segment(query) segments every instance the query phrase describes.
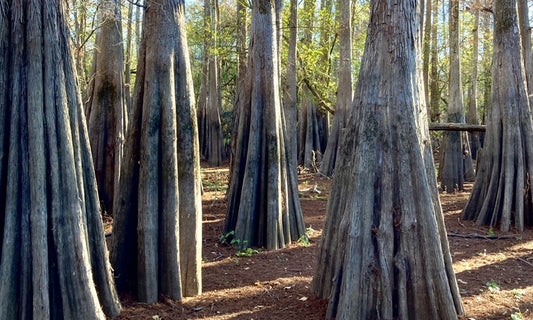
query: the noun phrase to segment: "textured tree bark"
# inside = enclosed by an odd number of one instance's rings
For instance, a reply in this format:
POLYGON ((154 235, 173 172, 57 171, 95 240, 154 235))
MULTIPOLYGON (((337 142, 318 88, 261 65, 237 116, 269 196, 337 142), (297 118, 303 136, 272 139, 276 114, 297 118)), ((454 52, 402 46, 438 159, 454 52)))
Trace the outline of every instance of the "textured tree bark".
POLYGON ((351 1, 343 0, 339 2, 339 55, 339 76, 335 114, 324 154, 323 161, 321 167, 321 172, 328 176, 334 175, 333 174, 338 154, 342 139, 342 132, 347 123, 352 102, 353 83, 352 76, 352 41, 351 36, 352 32, 351 25, 351 1))
POLYGON ((118 316, 120 305, 115 290, 106 249, 95 178, 91 158, 86 125, 76 81, 76 74, 70 48, 62 3, 51 0, 26 3, 2 0, 0 4, 0 84, 3 88, 0 97, 0 219, 2 239, 0 245, 0 319, 104 319, 104 312, 110 316, 118 316))
MULTIPOLYGON (((439 175, 441 179, 441 187, 448 192, 453 192, 456 190, 463 190, 465 178, 473 178, 473 167, 469 143, 467 136, 460 132, 455 131, 453 132, 446 132, 441 150, 442 154, 441 157, 442 161, 439 165, 439 175)), ((447 122, 464 123, 465 121, 462 89, 459 38, 459 2, 455 0, 449 0, 450 9, 449 24, 450 53, 449 102, 447 113, 447 122)))
POLYGON ((286 119, 287 131, 287 145, 289 150, 293 150, 288 155, 292 166, 297 167, 298 161, 298 153, 294 151, 298 149, 297 116, 298 109, 297 70, 296 66, 297 56, 297 44, 298 22, 298 5, 297 0, 290 0, 290 15, 288 24, 289 32, 288 55, 286 65, 286 75, 285 92, 283 104, 286 119))
POLYGON ((533 58, 531 38, 531 31, 529 23, 529 8, 527 0, 516 0, 517 4, 518 22, 520 32, 522 57, 524 65, 524 69, 526 84, 526 89, 529 95, 533 93, 533 58))
MULTIPOLYGON (((477 114, 478 110, 477 104, 478 94, 478 67, 479 45, 479 32, 480 10, 480 4, 477 0, 474 6, 474 24, 472 45, 473 58, 471 76, 471 81, 468 94, 469 98, 468 111, 468 118, 467 120, 468 124, 477 125, 479 123, 477 114)), ((477 152, 481 147, 479 136, 479 134, 475 132, 471 132, 469 136, 471 144, 472 159, 477 159, 477 152)))
POLYGON ((205 0, 204 5, 205 32, 206 38, 205 43, 204 62, 206 65, 204 78, 205 82, 200 96, 202 109, 199 113, 200 129, 200 144, 202 157, 207 161, 210 166, 219 166, 225 157, 222 130, 220 118, 220 95, 218 62, 216 50, 217 50, 218 14, 217 2, 212 0, 205 0))
POLYGON ((312 285, 314 292, 320 297, 329 298, 327 319, 455 319, 463 311, 452 265, 438 193, 427 122, 420 56, 421 39, 419 9, 415 1, 406 0, 400 1, 376 0, 371 3, 371 15, 366 45, 356 89, 352 115, 349 121, 337 168, 342 174, 334 177, 319 254, 318 265, 312 285))
POLYGON ((529 187, 533 173, 533 133, 531 114, 525 82, 518 30, 515 0, 497 0, 494 4, 494 47, 492 71, 493 85, 489 113, 487 119, 487 131, 485 137, 485 146, 478 171, 478 175, 469 200, 463 212, 463 218, 475 220, 480 225, 498 226, 503 231, 509 231, 512 221, 518 230, 523 230, 525 224, 531 224, 533 220, 533 196, 529 187))
POLYGON ((183 1, 167 0, 163 2, 148 1, 146 6, 141 47, 139 57, 137 77, 133 100, 133 120, 129 129, 124 152, 125 156, 117 195, 114 204, 114 218, 111 256, 119 289, 134 292, 140 301, 151 303, 157 301, 160 294, 165 294, 174 299, 199 294, 201 290, 200 265, 201 229, 201 212, 198 141, 192 84, 185 30, 183 1))
MULTIPOLYGON (((428 116, 431 122, 440 122, 440 113, 439 104, 441 96, 441 93, 439 89, 438 64, 438 44, 437 40, 438 36, 438 32, 437 28, 432 28, 431 39, 431 61, 430 90, 430 103, 428 116)), ((433 13, 433 21, 438 21, 438 0, 431 0, 435 1, 433 13)))
POLYGON ((99 8, 99 22, 101 26, 98 30, 96 37, 96 47, 93 63, 93 73, 88 92, 89 99, 86 107, 86 111, 91 148, 100 197, 103 210, 111 213, 113 205, 114 190, 119 178, 119 170, 122 157, 123 142, 127 123, 126 94, 124 88, 124 52, 123 54, 120 2, 116 0, 101 0, 99 8))
POLYGON ((296 170, 289 165, 286 134, 278 84, 278 65, 279 53, 277 45, 275 2, 266 0, 255 0, 253 4, 248 64, 246 72, 246 86, 242 96, 243 100, 237 122, 239 126, 236 139, 235 159, 231 175, 228 213, 226 219, 225 232, 235 231, 234 237, 241 247, 263 246, 269 249, 281 248, 305 234, 305 227, 297 193, 296 170))

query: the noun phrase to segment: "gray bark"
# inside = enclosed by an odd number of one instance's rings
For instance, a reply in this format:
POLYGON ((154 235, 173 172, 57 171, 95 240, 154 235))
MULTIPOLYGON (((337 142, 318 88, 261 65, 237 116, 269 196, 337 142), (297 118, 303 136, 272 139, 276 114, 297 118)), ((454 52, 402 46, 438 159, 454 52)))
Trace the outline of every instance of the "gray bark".
POLYGON ((527 0, 516 0, 517 5, 518 19, 521 41, 521 47, 522 57, 524 65, 524 70, 526 83, 526 87, 528 94, 533 94, 533 56, 532 51, 531 32, 529 22, 529 8, 527 0))
MULTIPOLYGON (((441 187, 448 192, 453 192, 456 190, 463 190, 465 178, 469 178, 473 177, 473 168, 469 144, 467 137, 460 132, 446 132, 444 136, 443 146, 441 149, 442 155, 441 157, 442 161, 439 165, 439 175, 441 179, 441 187)), ((459 41, 459 4, 457 0, 449 0, 450 11, 449 20, 450 57, 449 78, 449 101, 447 113, 447 122, 465 123, 461 74, 460 52, 459 41)))
POLYGON ((297 48, 298 18, 298 5, 297 0, 290 0, 290 15, 288 24, 289 32, 288 54, 286 66, 287 69, 286 74, 285 92, 283 104, 285 112, 287 131, 288 148, 292 151, 288 155, 293 166, 296 167, 298 162, 298 153, 293 151, 297 149, 298 145, 297 134, 297 114, 298 110, 297 83, 297 72, 296 68, 297 48))
POLYGON ((531 114, 525 82, 525 76, 520 49, 520 40, 518 32, 516 5, 516 0, 497 0, 494 4, 494 48, 492 70, 493 83, 490 107, 487 119, 487 131, 485 137, 485 145, 479 166, 478 175, 468 202, 463 212, 463 218, 476 220, 477 225, 499 226, 502 231, 509 231, 512 221, 518 230, 523 230, 524 224, 533 222, 533 196, 529 187, 533 173, 533 133, 531 114))
MULTIPOLYGON (((477 110, 478 88, 477 90, 478 82, 478 67, 479 45, 479 29, 480 9, 479 1, 477 1, 474 7, 474 19, 473 40, 472 53, 473 58, 471 76, 471 81, 469 91, 468 117, 467 122, 473 125, 477 125, 479 121, 478 120, 477 110)), ((472 159, 477 159, 477 152, 481 147, 479 136, 477 132, 473 132, 469 135, 471 143, 472 159)))
POLYGON ((454 273, 439 200, 427 123, 419 52, 421 47, 418 10, 414 1, 389 1, 377 0, 372 2, 369 29, 354 101, 354 111, 349 121, 337 168, 342 174, 334 177, 319 254, 318 265, 312 285, 314 292, 320 297, 329 299, 327 319, 455 319, 463 311, 454 273))
POLYGON ((119 187, 114 204, 114 218, 111 257, 119 288, 136 294, 140 302, 155 303, 161 293, 176 299, 201 293, 200 263, 201 231, 201 210, 198 141, 192 84, 185 30, 183 1, 167 0, 162 2, 147 1, 146 6, 136 84, 133 99, 133 120, 129 129, 124 151, 125 159, 121 172, 119 187))
POLYGON ((228 213, 226 219, 225 233, 234 231, 240 247, 263 246, 268 249, 282 248, 305 233, 305 227, 297 193, 296 168, 292 168, 289 162, 286 134, 278 84, 278 67, 279 51, 277 46, 276 9, 274 1, 262 0, 253 1, 248 62, 246 73, 246 86, 242 96, 243 100, 238 116, 238 127, 236 139, 235 160, 231 174, 228 213))
POLYGON ((339 149, 341 145, 343 130, 347 123, 352 102, 352 88, 353 84, 352 77, 352 41, 351 36, 352 32, 351 27, 351 2, 348 0, 341 0, 339 3, 339 36, 340 40, 339 55, 339 75, 336 107, 332 126, 325 151, 321 168, 321 172, 329 176, 333 174, 339 149))
POLYGON ((103 210, 111 213, 113 205, 114 190, 119 178, 119 170, 121 163, 124 136, 127 124, 126 93, 124 89, 124 52, 122 42, 122 35, 120 5, 120 1, 114 0, 101 0, 99 8, 99 20, 101 25, 96 36, 96 45, 93 66, 93 74, 88 93, 89 98, 86 108, 87 120, 93 160, 103 210))
POLYGON ((20 2, 1 0, 0 5, 0 83, 3 89, 0 99, 0 220, 2 239, 0 243, 0 319, 104 319, 104 312, 110 316, 118 315, 120 306, 114 287, 104 236, 95 177, 91 159, 87 129, 77 85, 75 67, 71 54, 63 4, 57 1, 48 0, 39 5, 24 5, 20 2))

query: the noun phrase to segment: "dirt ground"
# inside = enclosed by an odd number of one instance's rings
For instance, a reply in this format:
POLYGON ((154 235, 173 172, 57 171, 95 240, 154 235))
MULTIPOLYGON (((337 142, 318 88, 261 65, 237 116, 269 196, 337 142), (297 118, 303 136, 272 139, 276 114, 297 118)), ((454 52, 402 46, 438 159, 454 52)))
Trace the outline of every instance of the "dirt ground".
MULTIPOLYGON (((152 305, 140 304, 127 297, 122 297, 124 309, 119 319, 209 319, 213 320, 232 319, 254 320, 261 319, 324 319, 327 303, 312 296, 310 286, 316 262, 317 249, 323 225, 328 193, 331 185, 331 180, 317 174, 299 174, 301 202, 310 240, 309 244, 296 242, 287 248, 276 251, 256 251, 249 256, 237 256, 236 250, 220 244, 226 208, 224 197, 227 186, 228 168, 202 169, 204 187, 203 206, 203 295, 185 299, 181 302, 173 301, 162 297, 161 302, 152 305)), ((467 200, 472 186, 467 184, 465 192, 440 195, 444 212, 455 269, 466 314, 459 319, 533 319, 533 235, 533 229, 529 228, 522 233, 513 232, 504 233, 484 227, 480 227, 469 221, 460 221, 460 213, 467 200)))

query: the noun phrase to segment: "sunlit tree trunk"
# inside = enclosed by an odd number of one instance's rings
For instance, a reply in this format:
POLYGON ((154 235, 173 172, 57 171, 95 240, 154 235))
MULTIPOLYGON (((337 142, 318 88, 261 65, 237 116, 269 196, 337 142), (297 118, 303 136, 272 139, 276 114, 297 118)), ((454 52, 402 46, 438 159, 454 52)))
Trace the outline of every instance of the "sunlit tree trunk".
POLYGON ((348 120, 350 107, 352 102, 352 88, 353 84, 352 77, 352 41, 351 36, 352 32, 351 25, 351 1, 347 0, 340 0, 339 3, 339 50, 339 75, 335 113, 331 130, 329 136, 321 167, 321 172, 329 176, 333 174, 339 150, 342 144, 342 132, 348 120))
MULTIPOLYGON (((428 114, 431 122, 440 122, 440 111, 439 107, 441 95, 439 88, 438 65, 438 45, 437 41, 438 37, 438 28, 434 26, 431 33, 431 58, 430 65, 431 63, 430 84, 430 105, 429 107, 430 111, 428 114)), ((432 16, 433 14, 433 21, 438 21, 438 0, 431 0, 435 1, 432 16)))
POLYGON ((268 249, 280 249, 305 234, 305 227, 298 197, 297 188, 296 170, 289 165, 285 125, 283 119, 283 112, 280 102, 278 61, 280 53, 277 46, 276 7, 274 1, 264 0, 253 0, 248 62, 243 100, 239 114, 235 159, 231 174, 228 214, 226 218, 225 233, 234 232, 234 237, 239 247, 262 246, 268 249))
MULTIPOLYGON (((459 131, 449 131, 444 134, 443 146, 440 151, 444 154, 441 157, 442 161, 439 165, 442 189, 452 193, 456 190, 463 190, 465 176, 469 178, 473 177, 473 167, 467 135, 459 131)), ((449 58, 450 62, 449 73, 449 100, 447 114, 447 122, 460 123, 465 123, 461 74, 460 52, 459 39, 459 1, 455 0, 450 0, 449 30, 450 51, 449 58)))
POLYGON ((110 316, 118 315, 120 306, 113 282, 104 235, 94 171, 92 164, 86 124, 77 84, 75 67, 69 42, 69 32, 65 23, 64 3, 53 0, 30 2, 0 0, 0 101, 0 235, 0 319, 105 319, 104 312, 110 316))
POLYGON ((354 110, 347 126, 345 138, 336 169, 343 174, 335 174, 329 201, 316 272, 312 284, 313 290, 320 298, 329 298, 326 319, 455 319, 463 310, 453 269, 437 188, 426 114, 420 55, 421 39, 417 2, 406 0, 400 1, 376 0, 371 3, 371 15, 364 55, 355 93, 354 110))
MULTIPOLYGON (((471 76, 471 81, 468 94, 469 99, 468 110, 468 116, 467 123, 477 125, 478 123, 477 107, 478 91, 477 87, 478 85, 478 67, 479 45, 479 33, 480 5, 478 0, 474 6, 474 24, 472 42, 472 56, 473 58, 471 76)), ((470 134, 472 158, 477 160, 477 151, 481 148, 478 131, 470 134)))
POLYGON ((199 153, 194 98, 185 29, 184 2, 180 0, 160 1, 146 1, 146 5, 137 75, 133 99, 133 118, 129 128, 124 150, 124 162, 121 168, 121 177, 115 198, 111 258, 119 289, 135 293, 139 301, 150 303, 156 302, 161 294, 174 299, 201 294, 201 207, 199 153))
POLYGON ((463 218, 476 220, 476 224, 498 226, 503 231, 509 231, 512 221, 518 230, 524 230, 524 225, 533 223, 533 195, 530 187, 533 174, 533 130, 521 54, 515 0, 495 0, 494 5, 494 47, 492 70, 493 83, 492 87, 491 104, 487 119, 487 129, 485 139, 485 145, 479 166, 478 175, 469 200, 463 212, 463 218))
POLYGON ((533 56, 532 52, 531 31, 529 23, 529 8, 527 0, 516 0, 517 4, 518 19, 521 41, 522 56, 524 65, 525 78, 526 82, 526 87, 528 94, 533 94, 533 56))

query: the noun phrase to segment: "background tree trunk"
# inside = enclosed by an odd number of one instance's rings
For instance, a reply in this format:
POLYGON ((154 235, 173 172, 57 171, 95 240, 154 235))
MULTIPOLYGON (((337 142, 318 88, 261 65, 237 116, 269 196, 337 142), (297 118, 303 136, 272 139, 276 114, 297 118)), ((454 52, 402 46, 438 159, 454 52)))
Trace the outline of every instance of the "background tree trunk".
POLYGON ((222 130, 220 118, 220 94, 218 68, 217 49, 218 16, 217 11, 217 0, 204 0, 205 4, 206 34, 206 46, 205 51, 207 66, 206 84, 203 90, 207 90, 206 95, 205 108, 199 113, 202 116, 200 129, 202 129, 200 136, 201 154, 210 166, 220 166, 224 158, 224 148, 222 130))
POLYGON ((248 64, 246 72, 246 85, 243 97, 243 103, 239 113, 235 160, 231 174, 228 214, 226 219, 225 234, 234 231, 234 239, 239 240, 239 247, 263 246, 269 249, 281 248, 306 233, 297 192, 297 180, 295 168, 291 170, 287 151, 286 128, 284 124, 278 84, 278 67, 279 51, 277 46, 276 11, 275 1, 263 0, 254 0, 252 8, 252 17, 248 64))
POLYGON ((114 0, 101 0, 99 8, 99 20, 101 26, 98 30, 93 65, 93 74, 88 93, 89 98, 86 108, 89 135, 91 143, 91 149, 102 207, 106 211, 111 213, 113 205, 114 190, 119 178, 119 170, 122 157, 122 146, 127 123, 126 94, 124 88, 124 52, 122 42, 122 35, 120 5, 120 1, 114 0))
POLYGON ((72 59, 62 2, 51 0, 35 3, 0 0, 0 9, 0 128, 0 224, 2 236, 0 246, 0 319, 104 319, 104 312, 112 317, 118 315, 120 307, 114 286, 106 249, 95 177, 91 159, 86 125, 76 81, 75 65, 72 59))
POLYGON ((533 175, 533 130, 522 61, 519 35, 516 31, 517 27, 516 0, 495 0, 494 5, 494 49, 492 69, 493 82, 491 100, 491 105, 487 119, 486 141, 478 171, 478 175, 468 202, 463 212, 463 218, 476 220, 477 224, 498 225, 502 231, 508 231, 512 221, 518 230, 523 230, 525 222, 530 225, 533 221, 533 195, 530 186, 533 175))
POLYGON ((298 22, 298 5, 297 0, 290 0, 290 15, 288 24, 289 32, 288 53, 286 65, 286 79, 284 100, 283 104, 286 118, 288 149, 292 151, 287 155, 291 164, 296 167, 298 163, 298 153, 293 151, 298 149, 297 120, 298 105, 297 76, 296 62, 297 54, 297 44, 298 22))
POLYGON ((136 83, 133 100, 133 119, 129 129, 124 152, 125 159, 121 172, 120 188, 115 196, 113 233, 111 255, 119 289, 135 292, 140 301, 151 303, 156 301, 161 293, 174 299, 199 294, 201 290, 201 212, 199 154, 195 111, 184 18, 184 2, 179 0, 166 0, 162 2, 147 1, 136 83))
MULTIPOLYGON (((431 122, 440 122, 440 110, 439 106, 440 102, 441 94, 438 83, 439 79, 438 74, 438 44, 437 40, 438 36, 438 29, 433 26, 431 36, 431 61, 430 90, 430 112, 428 116, 431 122)), ((435 2, 433 13, 433 21, 437 21, 438 17, 438 0, 431 0, 435 2)))
MULTIPOLYGON (((464 181, 466 176, 473 177, 473 168, 470 151, 469 143, 465 135, 461 132, 445 132, 444 137, 443 146, 440 151, 444 154, 441 157, 442 161, 439 166, 442 189, 452 193, 456 190, 463 190, 464 181)), ((461 72, 459 37, 459 2, 456 0, 449 0, 450 11, 449 20, 450 57, 449 92, 449 103, 447 113, 447 122, 464 123, 464 114, 461 72)))
POLYGON ((320 297, 329 299, 327 318, 344 319, 457 319, 457 314, 463 311, 452 265, 437 188, 427 121, 419 52, 421 47, 416 2, 377 0, 372 2, 369 29, 354 101, 354 111, 349 121, 337 168, 343 175, 335 175, 328 205, 325 225, 319 253, 318 265, 312 285, 314 292, 320 297))
POLYGON ((339 38, 340 43, 339 52, 339 77, 337 93, 337 99, 334 118, 331 130, 329 136, 321 167, 321 172, 328 176, 332 175, 334 170, 343 130, 348 120, 350 107, 352 103, 352 88, 353 84, 352 77, 352 42, 351 35, 352 31, 351 26, 351 2, 348 0, 339 0, 339 38))
POLYGON ((526 83, 526 89, 529 94, 533 94, 533 56, 532 51, 531 32, 529 22, 529 8, 527 0, 516 0, 517 4, 518 20, 521 42, 521 49, 524 66, 525 77, 526 83))
MULTIPOLYGON (((474 20, 472 54, 473 60, 472 64, 471 79, 469 90, 468 118, 467 121, 469 124, 476 125, 478 124, 477 105, 478 92, 477 88, 478 84, 478 67, 479 45, 479 28, 480 10, 481 10, 479 1, 476 1, 473 9, 474 11, 474 20)), ((471 145, 472 159, 477 159, 477 152, 481 147, 478 132, 473 132, 469 134, 471 145)))

